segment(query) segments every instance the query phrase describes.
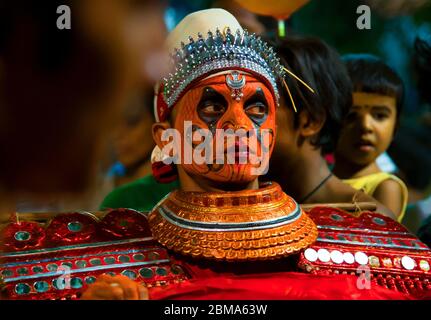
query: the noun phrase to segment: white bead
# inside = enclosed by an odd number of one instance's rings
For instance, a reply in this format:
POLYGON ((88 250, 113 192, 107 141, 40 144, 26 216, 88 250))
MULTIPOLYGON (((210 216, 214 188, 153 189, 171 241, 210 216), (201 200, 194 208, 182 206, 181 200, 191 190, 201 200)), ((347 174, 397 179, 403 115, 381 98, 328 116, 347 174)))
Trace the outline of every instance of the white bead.
POLYGON ((329 262, 330 260, 330 254, 328 250, 324 249, 319 249, 317 253, 318 253, 318 259, 322 262, 329 262))
POLYGON ((368 257, 365 253, 361 252, 356 252, 355 255, 355 260, 358 264, 362 265, 366 265, 368 262, 368 257))
POLYGON ((355 259, 352 253, 348 252, 345 252, 343 255, 343 260, 348 264, 353 264, 355 261, 355 259))
POLYGON ((318 254, 315 249, 309 248, 305 250, 304 255, 307 260, 311 262, 313 262, 317 261, 318 257, 318 254))
POLYGON ((340 251, 336 250, 335 250, 330 253, 330 257, 333 262, 337 264, 339 264, 343 263, 343 255, 340 251))
POLYGON ((401 263, 404 268, 408 270, 413 270, 415 267, 415 262, 411 257, 407 256, 403 256, 401 260, 401 263))

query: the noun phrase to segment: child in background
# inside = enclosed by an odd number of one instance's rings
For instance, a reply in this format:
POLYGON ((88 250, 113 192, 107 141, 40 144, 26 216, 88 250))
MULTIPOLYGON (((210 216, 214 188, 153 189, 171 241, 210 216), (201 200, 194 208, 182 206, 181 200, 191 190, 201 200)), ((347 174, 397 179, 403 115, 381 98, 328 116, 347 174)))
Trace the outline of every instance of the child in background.
POLYGON ((335 153, 335 162, 334 173, 346 183, 357 189, 361 189, 393 211, 397 216, 397 220, 401 221, 404 215, 407 204, 408 193, 405 183, 394 175, 380 170, 375 159, 387 150, 391 143, 399 121, 403 98, 403 82, 394 71, 379 59, 371 55, 349 55, 344 58, 353 86, 353 104, 345 119, 335 153))

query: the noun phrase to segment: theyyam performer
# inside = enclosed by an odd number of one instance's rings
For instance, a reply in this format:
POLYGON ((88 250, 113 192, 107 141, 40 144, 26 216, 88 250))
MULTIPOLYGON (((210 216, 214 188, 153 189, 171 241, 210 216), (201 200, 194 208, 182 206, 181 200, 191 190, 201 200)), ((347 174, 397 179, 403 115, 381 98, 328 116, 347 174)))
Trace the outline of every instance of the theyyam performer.
POLYGON ((430 290, 429 275, 430 250, 399 224, 377 213, 367 212, 354 216, 339 209, 319 206, 307 213, 275 183, 259 183, 258 176, 265 173, 276 136, 276 110, 279 100, 279 90, 289 90, 284 79, 289 76, 309 87, 281 64, 270 46, 259 38, 244 31, 232 15, 220 8, 191 13, 168 36, 167 47, 172 55, 173 71, 156 86, 155 111, 157 122, 153 126, 153 136, 157 146, 158 161, 153 165, 154 177, 167 181, 171 175, 178 175, 180 187, 169 194, 147 214, 128 209, 110 210, 103 216, 79 213, 60 214, 44 226, 31 222, 15 222, 6 227, 3 244, 7 252, 1 255, 4 292, 8 298, 25 299, 62 298, 105 299, 167 299, 173 298, 246 299, 399 299, 424 297, 430 290), (364 283, 358 269, 368 268, 368 277, 364 283), (66 277, 59 269, 68 266, 66 277))

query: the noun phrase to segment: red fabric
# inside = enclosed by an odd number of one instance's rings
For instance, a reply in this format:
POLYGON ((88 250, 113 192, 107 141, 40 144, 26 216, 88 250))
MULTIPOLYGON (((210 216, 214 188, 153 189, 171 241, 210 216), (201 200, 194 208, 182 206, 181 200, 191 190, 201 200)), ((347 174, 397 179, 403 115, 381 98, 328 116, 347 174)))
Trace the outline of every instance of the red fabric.
POLYGON ((150 288, 150 299, 157 300, 162 299, 185 300, 300 300, 408 300, 413 299, 411 296, 376 285, 372 285, 370 289, 357 289, 357 277, 348 275, 317 275, 292 272, 273 273, 250 276, 228 277, 223 276, 204 279, 191 280, 164 288, 150 288))

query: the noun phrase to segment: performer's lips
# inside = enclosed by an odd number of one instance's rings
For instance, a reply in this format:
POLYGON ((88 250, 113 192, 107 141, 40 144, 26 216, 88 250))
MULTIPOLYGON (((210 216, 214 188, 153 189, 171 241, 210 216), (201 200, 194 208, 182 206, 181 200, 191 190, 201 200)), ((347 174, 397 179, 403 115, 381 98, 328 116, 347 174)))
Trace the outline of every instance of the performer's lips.
POLYGON ((236 141, 235 144, 227 148, 226 153, 229 154, 234 154, 235 158, 235 163, 239 163, 240 159, 245 159, 248 163, 249 156, 251 152, 249 146, 243 143, 236 141))

